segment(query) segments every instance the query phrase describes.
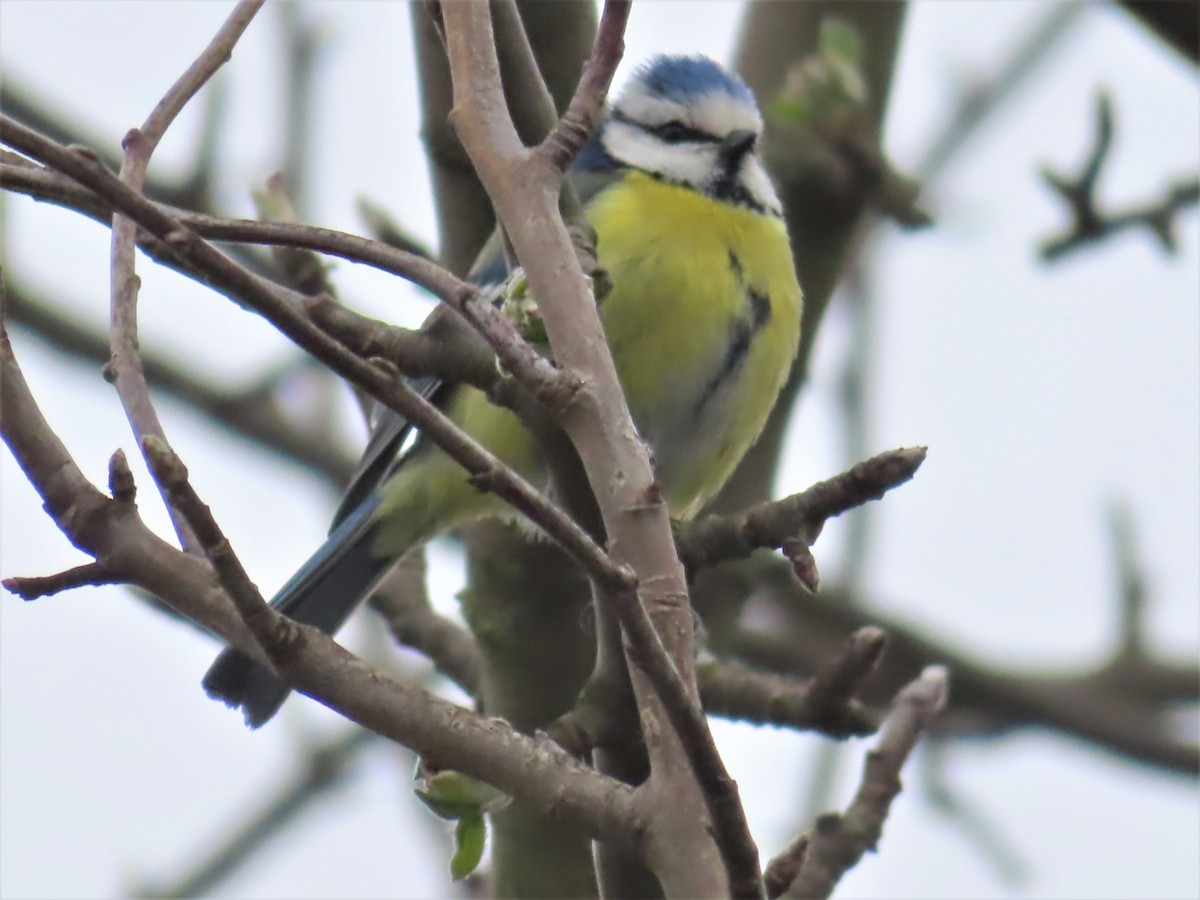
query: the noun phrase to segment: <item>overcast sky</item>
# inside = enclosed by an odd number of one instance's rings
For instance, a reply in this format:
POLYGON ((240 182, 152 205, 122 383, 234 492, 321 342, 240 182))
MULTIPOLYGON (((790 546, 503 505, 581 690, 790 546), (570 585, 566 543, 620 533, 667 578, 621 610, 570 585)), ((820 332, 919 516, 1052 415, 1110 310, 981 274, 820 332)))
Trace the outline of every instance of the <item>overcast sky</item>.
MULTIPOLYGON (((870 450, 928 443, 931 455, 916 480, 879 505, 866 588, 877 606, 1001 666, 1072 669, 1100 659, 1115 638, 1115 582, 1104 508, 1115 497, 1129 502, 1151 588, 1149 639, 1166 653, 1194 660, 1200 631, 1200 233, 1194 212, 1181 218, 1179 258, 1165 259, 1147 234, 1129 234, 1047 270, 1035 263, 1036 242, 1062 225, 1064 214, 1034 174, 1042 162, 1074 172, 1090 147, 1095 90, 1106 85, 1113 97, 1118 131, 1101 193, 1113 205, 1145 201, 1200 164, 1200 106, 1194 73, 1111 8, 1087 10, 1028 88, 996 116, 929 196, 938 227, 917 237, 886 232, 872 274, 875 309, 870 450)), ((302 698, 259 734, 203 695, 198 681, 217 649, 215 641, 153 613, 118 589, 86 589, 31 604, 0 598, 0 897, 114 897, 139 880, 178 875, 289 772, 306 738, 335 730, 336 718, 302 698)), ((1195 897, 1200 891, 1200 825, 1195 782, 1154 773, 1050 734, 1022 734, 996 742, 949 747, 943 774, 1028 868, 1024 887, 1003 885, 993 864, 923 797, 915 770, 893 811, 880 848, 843 881, 841 897, 1195 897)), ((420 140, 407 7, 397 3, 309 5, 305 11, 325 25, 311 221, 356 232, 355 197, 366 194, 432 243, 436 231, 420 140)), ((116 147, 217 30, 230 3, 4 2, 0 6, 1 70, 116 147)), ((407 797, 407 762, 380 746, 343 790, 317 806, 224 890, 234 897, 439 896, 446 892, 444 860, 426 813, 407 797)), ((176 403, 160 402, 165 429, 258 584, 269 593, 320 543, 335 499, 323 484, 256 449, 218 434, 176 403)), ((1046 7, 1037 3, 914 3, 892 100, 886 145, 901 167, 912 166, 946 119, 959 82, 989 75, 1046 7)), ((291 357, 285 339, 223 298, 142 261, 142 343, 233 386, 291 357)), ((5 196, 4 269, 100 326, 107 320, 108 232, 77 215, 5 196)), ((229 125, 222 141, 221 206, 232 214, 253 215, 247 191, 280 165, 277 11, 268 7, 250 28, 230 65, 229 125)), ((70 363, 15 327, 13 346, 40 405, 82 467, 100 485, 115 447, 137 457, 116 397, 94 367, 70 363)), ((720 723, 716 727, 765 855, 794 835, 817 739, 720 723)), ((835 312, 817 347, 813 383, 797 419, 778 490, 796 490, 841 467, 835 389, 847 334, 835 312)), ((653 52, 704 52, 728 61, 740 12, 737 4, 640 3, 634 7, 619 81, 653 52)), ((0 453, 0 575, 48 574, 82 561, 51 524, 8 452, 0 453)), ((332 272, 343 296, 372 313, 416 324, 430 307, 411 290, 382 274, 340 263, 332 272)), ((196 104, 167 136, 153 163, 165 174, 185 171, 200 121, 196 104)), ((457 571, 453 552, 436 547, 434 589, 442 609, 452 610, 457 571)), ((137 467, 144 517, 165 536, 169 526, 143 470, 137 467)), ((845 534, 836 522, 815 548, 824 569, 835 571, 845 534)), ((835 800, 846 802, 868 742, 853 742, 835 800)), ((362 442, 361 429, 346 415, 346 444, 362 442)), ((1192 713, 1179 726, 1196 735, 1192 713)))

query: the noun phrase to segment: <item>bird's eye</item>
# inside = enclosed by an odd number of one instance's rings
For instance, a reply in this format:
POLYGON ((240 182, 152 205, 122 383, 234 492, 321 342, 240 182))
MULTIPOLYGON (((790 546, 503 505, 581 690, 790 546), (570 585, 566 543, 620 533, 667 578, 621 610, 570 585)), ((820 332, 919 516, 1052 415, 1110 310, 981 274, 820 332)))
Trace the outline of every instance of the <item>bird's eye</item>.
POLYGON ((656 127, 654 131, 659 138, 668 143, 678 143, 686 141, 698 141, 706 139, 707 135, 676 120, 672 120, 656 127))

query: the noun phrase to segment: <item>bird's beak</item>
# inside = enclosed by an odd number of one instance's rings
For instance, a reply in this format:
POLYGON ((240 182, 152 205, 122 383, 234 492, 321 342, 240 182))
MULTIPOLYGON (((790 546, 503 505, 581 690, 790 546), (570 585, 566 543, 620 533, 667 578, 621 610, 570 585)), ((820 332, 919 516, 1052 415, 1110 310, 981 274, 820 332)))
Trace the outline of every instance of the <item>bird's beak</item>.
POLYGON ((735 170, 746 155, 754 150, 757 142, 757 134, 750 130, 736 130, 729 133, 722 141, 720 147, 720 155, 730 171, 735 170))

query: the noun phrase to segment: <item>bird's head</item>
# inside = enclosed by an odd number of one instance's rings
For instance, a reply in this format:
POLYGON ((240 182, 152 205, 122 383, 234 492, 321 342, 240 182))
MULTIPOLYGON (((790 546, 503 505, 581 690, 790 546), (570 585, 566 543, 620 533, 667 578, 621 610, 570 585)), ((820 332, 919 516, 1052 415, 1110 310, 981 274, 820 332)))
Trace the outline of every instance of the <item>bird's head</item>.
POLYGON ((584 168, 602 168, 601 163, 638 169, 669 182, 685 186, 722 201, 743 205, 767 214, 781 215, 780 203, 757 154, 763 123, 752 92, 737 75, 703 56, 657 56, 642 66, 620 95, 590 149, 591 165, 583 158, 584 168))

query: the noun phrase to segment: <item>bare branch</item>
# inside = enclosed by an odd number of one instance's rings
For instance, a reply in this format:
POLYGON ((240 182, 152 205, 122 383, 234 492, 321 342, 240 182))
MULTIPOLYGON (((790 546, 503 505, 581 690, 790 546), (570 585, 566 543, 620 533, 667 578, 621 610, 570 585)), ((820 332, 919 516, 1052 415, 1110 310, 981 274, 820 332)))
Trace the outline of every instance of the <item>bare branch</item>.
MULTIPOLYGON (((608 599, 615 608, 630 647, 630 661, 638 670, 647 675, 683 750, 712 821, 712 830, 729 882, 729 891, 734 898, 758 898, 763 895, 756 848, 740 802, 737 785, 725 768, 701 707, 690 688, 670 659, 646 608, 637 595, 631 592, 608 599)), ((653 740, 648 737, 647 742, 653 764, 655 757, 653 740)), ((664 786, 676 780, 664 775, 664 786)), ((687 606, 687 594, 679 598, 687 606)), ((660 756, 659 766, 666 764, 660 756)))
MULTIPOLYGON (((205 275, 206 281, 233 295, 277 326, 283 333, 335 371, 414 423, 426 436, 467 469, 478 487, 491 491, 521 511, 564 547, 592 576, 617 589, 628 587, 630 579, 572 519, 456 426, 445 415, 384 366, 365 361, 325 333, 300 311, 304 297, 263 279, 212 247, 178 220, 125 186, 90 157, 58 146, 8 118, 0 116, 0 140, 80 181, 172 248, 174 254, 205 275)), ((473 322, 482 322, 481 332, 513 374, 530 384, 540 399, 570 397, 575 391, 573 379, 562 379, 558 371, 527 344, 513 328, 479 293, 443 270, 387 246, 330 231, 325 235, 346 248, 357 244, 365 255, 379 255, 421 272, 456 301, 456 307, 473 322)), ((294 225, 250 222, 229 226, 230 234, 313 236, 313 230, 294 225)))
POLYGON ((1118 662, 1126 664, 1149 658, 1145 637, 1146 584, 1137 551, 1132 516, 1127 504, 1115 502, 1109 506, 1108 517, 1113 555, 1115 559, 1120 613, 1120 645, 1117 651, 1118 662))
MULTIPOLYGON (((673 548, 664 504, 655 488, 645 446, 631 438, 635 433, 589 286, 578 267, 564 264, 575 254, 570 236, 556 210, 563 174, 540 155, 525 151, 504 101, 488 5, 450 4, 442 6, 455 98, 451 119, 507 231, 539 304, 556 360, 568 371, 577 372, 584 386, 571 406, 561 409, 562 423, 582 459, 600 506, 614 559, 639 575, 639 593, 602 586, 596 600, 615 609, 629 642, 633 681, 645 730, 652 774, 646 788, 656 816, 668 813, 657 791, 671 790, 675 820, 687 815, 692 831, 699 824, 679 773, 691 769, 709 816, 730 892, 739 897, 762 895, 757 857, 732 780, 724 770, 696 698, 691 619, 684 574, 673 548), (674 734, 659 722, 656 694, 674 734)), ((678 855, 652 844, 659 834, 651 827, 649 856, 669 892, 708 893, 721 889, 712 868, 694 865, 680 867, 678 855)), ((616 64, 612 54, 597 63, 616 64)))
POLYGON ((832 707, 816 688, 815 681, 804 682, 776 674, 757 671, 729 661, 701 664, 698 671, 702 701, 707 714, 739 721, 813 731, 839 739, 873 733, 879 725, 880 717, 861 703, 848 697, 840 707, 832 707))
POLYGON ((404 252, 430 260, 434 260, 434 254, 424 243, 413 236, 391 217, 387 211, 366 197, 359 197, 356 201, 356 209, 360 218, 377 240, 404 252))
MULTIPOLYGON (((87 154, 76 156, 11 120, 4 120, 0 132, 8 143, 93 189, 90 195, 62 184, 60 176, 18 165, 0 164, 0 185, 95 213, 98 203, 103 209, 124 211, 135 218, 154 237, 141 245, 153 256, 211 284, 244 304, 254 306, 253 291, 268 284, 242 267, 234 275, 232 260, 220 255, 221 277, 195 262, 183 247, 196 236, 221 241, 299 247, 369 265, 406 279, 433 293, 463 316, 495 350, 506 371, 518 378, 541 403, 554 410, 570 404, 578 389, 578 382, 562 373, 524 341, 514 327, 478 288, 456 277, 429 260, 396 249, 384 243, 333 230, 286 223, 225 219, 153 204, 116 186, 110 174, 94 165, 87 154), (170 235, 167 248, 160 246, 170 235), (252 276, 256 287, 248 286, 252 276)), ((287 292, 288 305, 297 306, 308 298, 287 292)), ((200 251, 207 260, 216 260, 214 247, 200 251)))
POLYGON ((360 315, 343 306, 328 294, 320 294, 307 301, 304 307, 312 320, 354 352, 366 359, 377 358, 386 360, 408 377, 434 377, 446 383, 468 384, 490 394, 501 380, 494 356, 486 346, 455 340, 444 329, 436 333, 427 328, 416 330, 399 327, 360 315))
MULTIPOLYGON (((285 282, 300 292, 308 295, 337 294, 317 253, 307 250, 273 245, 270 250, 281 271, 285 282)), ((252 193, 258 217, 265 221, 283 223, 297 223, 299 219, 288 191, 287 181, 283 175, 276 173, 270 176, 262 189, 255 189, 252 193)), ((284 9, 290 9, 292 5, 284 5, 284 9)))
POLYGON ((591 57, 585 65, 584 72, 567 109, 538 149, 560 170, 565 171, 590 137, 600 117, 613 75, 624 51, 623 37, 631 6, 628 0, 606 1, 598 28, 591 57))
POLYGON ((371 597, 371 604, 383 617, 392 635, 400 645, 413 648, 428 658, 437 670, 453 681, 469 696, 478 696, 482 667, 482 655, 473 635, 452 621, 436 613, 431 606, 425 590, 424 553, 410 551, 371 597))
POLYGON ((845 813, 820 816, 809 839, 799 873, 786 892, 788 898, 821 898, 829 896, 844 873, 854 866, 866 852, 877 846, 891 804, 901 789, 900 772, 920 737, 945 705, 948 694, 948 674, 942 667, 929 667, 920 676, 901 691, 881 726, 877 748, 868 755, 858 792, 845 813))
MULTIPOLYGON (((696 671, 705 714, 738 721, 812 731, 837 739, 871 734, 877 730, 882 716, 852 697, 861 681, 875 668, 872 659, 882 648, 879 629, 868 627, 851 636, 839 654, 829 661, 817 677, 806 681, 752 669, 734 661, 720 660, 700 663, 696 671)), ((611 714, 611 702, 585 692, 576 706, 544 729, 554 740, 578 758, 597 746, 611 747, 638 737, 617 731, 620 722, 611 714)))
MULTIPOLYGON (((548 740, 525 737, 501 721, 486 719, 364 664, 316 629, 293 625, 298 638, 284 663, 294 686, 379 734, 521 798, 539 812, 596 839, 632 847, 638 818, 633 790, 578 763, 548 740)), ((46 422, 28 390, 5 335, 0 332, 0 433, 60 528, 77 547, 121 572, 127 580, 157 594, 174 610, 226 637, 265 664, 269 660, 251 642, 244 625, 205 563, 170 546, 147 530, 129 504, 107 499, 87 481, 46 422)), ((235 590, 253 594, 253 585, 241 584, 235 590)), ((236 572, 226 580, 235 585, 241 577, 236 572)), ((219 547, 219 536, 209 542, 219 547)))
POLYGON ((143 437, 143 454, 155 479, 171 504, 181 515, 198 541, 198 546, 214 569, 219 584, 233 603, 252 636, 273 663, 297 640, 293 623, 268 605, 242 565, 208 507, 201 500, 190 484, 186 467, 166 443, 152 436, 143 437))
MULTIPOLYGON (((26 476, 42 498, 47 513, 57 522, 70 522, 72 527, 69 536, 75 546, 95 557, 100 555, 93 550, 104 536, 109 500, 91 485, 74 463, 65 447, 51 429, 34 402, 14 355, 7 333, 0 319, 0 434, 26 476)), ((19 578, 6 580, 3 585, 28 599, 45 594, 64 580, 62 575, 42 579, 19 578)), ((76 584, 93 582, 80 580, 81 576, 103 575, 106 583, 116 573, 110 560, 100 566, 85 566, 71 570, 70 576, 76 584)), ((121 502, 120 508, 127 513, 131 504, 121 502)), ((0 312, 6 305, 0 299, 0 312)))
POLYGON ((1189 0, 1159 0, 1155 3, 1144 0, 1120 0, 1120 6, 1137 18, 1160 38, 1193 64, 1200 63, 1200 10, 1189 0))
POLYGON ((807 547, 816 539, 827 520, 872 500, 880 499, 886 492, 910 480, 925 459, 926 448, 918 447, 888 451, 858 464, 841 474, 782 500, 764 502, 732 516, 708 516, 689 525, 680 537, 680 554, 690 574, 726 560, 744 558, 758 548, 779 548, 794 540, 788 554, 795 562, 804 563, 807 547))
POLYGON ((1145 228, 1151 232, 1167 255, 1174 255, 1178 249, 1174 225, 1179 213, 1200 202, 1200 178, 1189 177, 1169 186, 1162 199, 1114 213, 1102 212, 1097 197, 1097 185, 1112 144, 1114 125, 1111 97, 1102 90, 1096 100, 1096 135, 1088 159, 1079 175, 1072 177, 1062 175, 1047 166, 1042 166, 1041 177, 1067 205, 1073 219, 1067 231, 1043 242, 1039 251, 1042 261, 1050 263, 1092 244, 1098 243, 1128 229, 1145 228))
POLYGON ((322 36, 320 28, 303 20, 304 6, 293 3, 283 3, 276 7, 284 44, 285 67, 284 160, 282 166, 284 181, 299 200, 299 206, 304 209, 311 198, 310 167, 313 132, 311 127, 316 65, 322 45, 322 36))
POLYGON ((958 833, 975 846, 982 857, 990 863, 1003 884, 1013 889, 1028 886, 1030 867, 1013 844, 1006 838, 998 824, 989 820, 985 811, 963 797, 962 792, 947 781, 946 741, 931 733, 924 744, 919 764, 921 793, 934 809, 947 818, 958 833))
POLYGON ((881 611, 888 603, 870 602, 843 587, 829 586, 816 596, 805 597, 783 561, 767 559, 755 578, 758 595, 780 618, 769 631, 737 631, 722 638, 729 653, 753 666, 780 673, 811 674, 852 631, 873 623, 889 635, 888 654, 864 692, 867 702, 881 702, 916 671, 933 663, 944 664, 955 676, 954 700, 939 728, 967 736, 1003 735, 1019 728, 1047 728, 1106 749, 1121 756, 1194 779, 1200 771, 1200 751, 1193 736, 1180 732, 1172 713, 1180 704, 1200 701, 1200 680, 1194 659, 1141 661, 1123 666, 1119 657, 1080 667, 1031 668, 984 664, 945 641, 938 641, 881 611))
MULTIPOLYGON (((64 145, 96 147, 98 156, 108 168, 115 170, 121 166, 122 155, 108 149, 109 141, 95 133, 84 130, 80 125, 19 84, 10 71, 5 73, 4 79, 0 79, 0 112, 22 122, 34 130, 64 145)), ((203 157, 203 151, 198 156, 195 169, 184 179, 170 182, 150 176, 145 186, 145 193, 156 200, 182 206, 204 208, 208 190, 207 181, 201 169, 203 157)), ((215 118, 218 104, 211 99, 205 114, 210 118, 215 118)))
POLYGON ((852 634, 840 654, 824 665, 813 679, 809 689, 808 700, 817 714, 828 714, 847 707, 862 683, 875 669, 885 649, 886 635, 881 629, 868 625, 852 634))
POLYGON ((122 582, 122 578, 103 562, 91 562, 50 576, 30 577, 9 577, 0 582, 3 587, 27 601, 31 601, 79 587, 117 584, 122 582))
POLYGON ((921 152, 915 171, 923 182, 931 182, 940 175, 985 122, 1027 83, 1030 76, 1075 25, 1089 8, 1086 4, 1062 3, 1047 5, 1035 23, 1018 39, 1015 49, 996 70, 995 74, 985 80, 974 79, 960 90, 956 101, 946 121, 937 129, 925 150, 921 152))
MULTIPOLYGON (((354 461, 332 438, 328 429, 307 428, 286 418, 279 402, 281 384, 275 379, 270 385, 254 384, 245 389, 233 389, 212 382, 184 369, 175 357, 142 348, 142 361, 147 380, 152 387, 189 405, 222 427, 261 446, 290 458, 340 486, 352 470, 354 461)), ((51 345, 78 360, 103 365, 109 359, 108 336, 100 329, 81 322, 79 315, 60 311, 55 303, 22 284, 12 284, 9 291, 11 320, 47 340, 51 345)))
POLYGON ((810 839, 807 834, 799 836, 782 852, 770 861, 764 872, 764 886, 768 900, 774 900, 782 895, 795 880, 803 864, 810 839))
MULTIPOLYGON (((141 443, 144 438, 152 436, 165 443, 166 437, 151 399, 138 348, 137 297, 140 282, 135 273, 136 221, 117 214, 112 225, 111 260, 110 343, 113 357, 104 372, 114 384, 136 439, 141 443)), ((133 191, 140 192, 143 188, 150 159, 160 140, 185 105, 231 55, 233 48, 265 0, 243 0, 228 18, 212 41, 159 102, 139 129, 132 129, 122 143, 125 153, 119 179, 133 191)), ((195 551, 196 539, 180 516, 167 504, 174 525, 184 550, 195 551)))

